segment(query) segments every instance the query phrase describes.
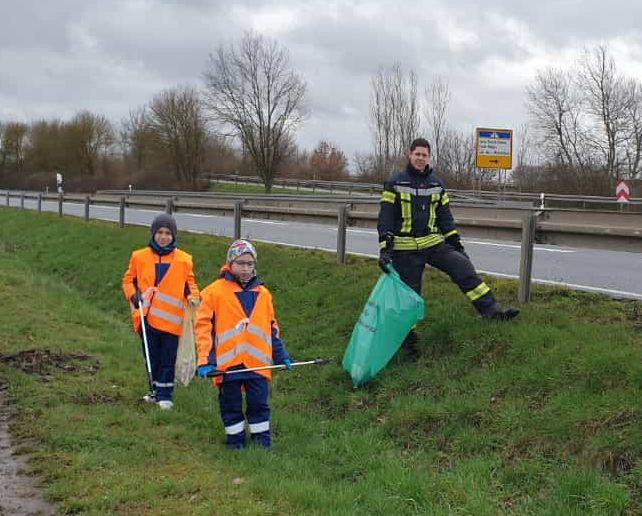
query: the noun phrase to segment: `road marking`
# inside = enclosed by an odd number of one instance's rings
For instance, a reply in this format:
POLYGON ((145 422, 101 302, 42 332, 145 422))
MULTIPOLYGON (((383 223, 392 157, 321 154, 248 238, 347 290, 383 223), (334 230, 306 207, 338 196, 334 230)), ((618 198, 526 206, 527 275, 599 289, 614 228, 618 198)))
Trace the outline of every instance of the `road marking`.
MULTIPOLYGON (((466 245, 468 244, 472 244, 502 247, 521 250, 521 245, 486 242, 470 240, 465 240, 463 241, 466 245)), ((555 249, 535 245, 534 249, 538 251, 542 251, 562 253, 574 253, 577 252, 573 250, 561 249, 555 249)))
MULTIPOLYGON (((557 281, 534 278, 531 279, 533 283, 556 286, 565 287, 570 289, 601 293, 617 297, 624 297, 638 299, 642 300, 642 294, 613 289, 604 288, 557 281)), ((509 274, 490 271, 478 270, 477 272, 493 276, 511 279, 519 279, 518 275, 509 274)))
POLYGON ((348 228, 347 231, 353 233, 361 233, 365 234, 374 235, 378 234, 376 230, 366 230, 354 229, 348 228))
POLYGON ((277 221, 273 221, 257 219, 244 219, 243 218, 244 222, 251 223, 260 223, 264 224, 281 225, 285 225, 289 224, 287 222, 277 221))

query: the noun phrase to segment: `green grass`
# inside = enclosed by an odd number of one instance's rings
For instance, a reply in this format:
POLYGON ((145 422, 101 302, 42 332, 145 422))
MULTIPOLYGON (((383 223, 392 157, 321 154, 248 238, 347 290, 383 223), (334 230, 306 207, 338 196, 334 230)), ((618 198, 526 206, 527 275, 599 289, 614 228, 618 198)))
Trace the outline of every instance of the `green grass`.
MULTIPOLYGON (((136 401, 147 387, 139 344, 131 331, 127 307, 120 294, 120 279, 132 249, 143 246, 149 237, 146 229, 91 222, 2 208, 0 218, 0 354, 36 349, 87 354, 91 359, 53 363, 40 374, 25 373, 0 360, 0 372, 19 411, 11 427, 32 453, 31 466, 45 481, 48 496, 66 513, 291 514, 642 514, 642 335, 638 328, 642 304, 616 301, 589 294, 539 287, 515 324, 488 323, 477 318, 464 298, 445 276, 429 271, 424 283, 427 317, 418 328, 423 352, 416 364, 395 360, 365 388, 355 390, 339 364, 353 325, 379 273, 373 261, 351 257, 347 267, 337 266, 333 255, 259 244, 259 272, 273 293, 286 347, 296 360, 326 356, 338 359, 330 366, 275 373, 272 392, 274 450, 249 449, 238 454, 225 451, 214 389, 201 380, 176 390, 176 410, 166 414, 136 401)), ((203 287, 215 277, 229 240, 179 232, 180 245, 194 256, 199 285, 203 287)), ((487 278, 502 302, 516 298, 516 284, 487 278)))
MULTIPOLYGON (((260 194, 265 194, 266 192, 265 187, 261 185, 247 184, 241 183, 237 184, 229 183, 215 183, 210 186, 210 191, 225 193, 237 193, 260 194)), ((296 186, 291 188, 281 187, 273 187, 271 193, 272 194, 308 195, 314 195, 329 194, 329 190, 322 190, 318 189, 314 191, 306 189, 297 189, 296 186)))

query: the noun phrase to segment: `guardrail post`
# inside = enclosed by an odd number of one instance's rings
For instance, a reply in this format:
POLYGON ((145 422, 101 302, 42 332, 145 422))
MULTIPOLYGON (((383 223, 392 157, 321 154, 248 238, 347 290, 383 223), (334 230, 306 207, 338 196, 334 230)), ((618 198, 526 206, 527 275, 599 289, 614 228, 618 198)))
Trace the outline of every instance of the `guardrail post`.
POLYGON ((62 217, 63 215, 63 207, 64 195, 63 193, 59 193, 58 196, 58 211, 59 217, 62 217))
POLYGON ((338 212, 337 244, 337 263, 342 264, 346 264, 346 244, 347 226, 349 211, 349 205, 344 205, 339 207, 338 212))
POLYGON ((123 228, 125 224, 125 206, 126 198, 123 196, 120 197, 119 214, 119 225, 122 229, 123 228))
POLYGON ((24 209, 25 193, 26 192, 22 192, 20 196, 20 208, 23 209, 24 209))
POLYGON ((38 213, 41 213, 42 211, 42 193, 38 193, 37 202, 37 209, 38 213))
POLYGON ((84 205, 84 221, 88 223, 90 216, 90 197, 88 194, 85 198, 84 205))
POLYGON ((235 201, 234 206, 234 239, 237 240, 241 238, 241 232, 242 210, 242 201, 235 201))
POLYGON ((10 194, 9 190, 7 190, 6 195, 6 205, 7 207, 10 206, 10 194))
POLYGON ((536 220, 538 215, 534 213, 530 213, 523 218, 522 229, 521 256, 520 262, 519 283, 518 298, 520 303, 527 303, 530 299, 530 294, 532 271, 533 254, 535 237, 536 220))
POLYGON ((173 201, 171 197, 167 199, 166 202, 165 212, 170 215, 173 213, 173 201))

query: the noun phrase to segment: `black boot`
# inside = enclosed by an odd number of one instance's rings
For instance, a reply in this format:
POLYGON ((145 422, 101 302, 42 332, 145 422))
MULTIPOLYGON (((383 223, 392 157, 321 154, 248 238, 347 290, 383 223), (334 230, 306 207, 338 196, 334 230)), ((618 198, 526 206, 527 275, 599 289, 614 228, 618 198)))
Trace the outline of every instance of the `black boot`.
POLYGON ((418 341, 418 336, 415 330, 410 330, 410 331, 402 343, 401 348, 400 348, 404 356, 411 360, 417 360, 419 356, 418 341))
POLYGON ((509 321, 515 318, 521 312, 517 309, 513 308, 509 308, 503 309, 498 305, 497 307, 486 314, 483 315, 483 317, 489 319, 499 321, 509 321))

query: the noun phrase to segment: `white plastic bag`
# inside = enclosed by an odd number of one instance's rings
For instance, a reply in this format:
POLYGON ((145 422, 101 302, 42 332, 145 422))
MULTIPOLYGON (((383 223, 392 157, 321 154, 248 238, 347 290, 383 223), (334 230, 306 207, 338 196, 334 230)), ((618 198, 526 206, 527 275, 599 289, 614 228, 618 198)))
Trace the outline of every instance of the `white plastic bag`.
POLYGON ((183 322, 182 335, 179 339, 177 355, 175 367, 175 378, 185 386, 189 384, 195 373, 196 367, 195 337, 194 334, 194 309, 190 307, 186 310, 183 322))

